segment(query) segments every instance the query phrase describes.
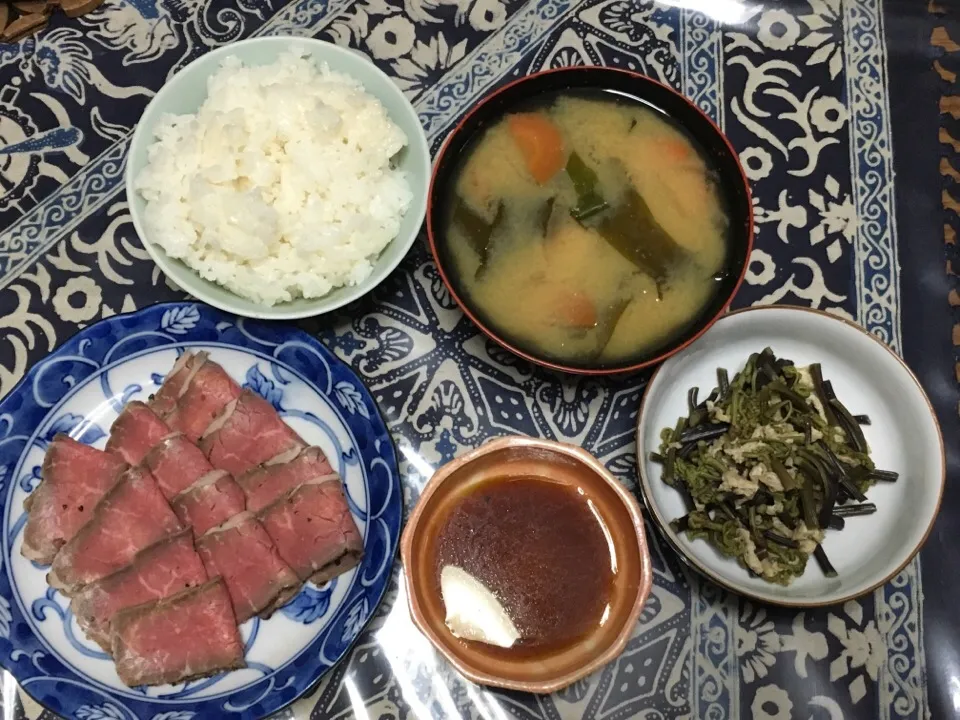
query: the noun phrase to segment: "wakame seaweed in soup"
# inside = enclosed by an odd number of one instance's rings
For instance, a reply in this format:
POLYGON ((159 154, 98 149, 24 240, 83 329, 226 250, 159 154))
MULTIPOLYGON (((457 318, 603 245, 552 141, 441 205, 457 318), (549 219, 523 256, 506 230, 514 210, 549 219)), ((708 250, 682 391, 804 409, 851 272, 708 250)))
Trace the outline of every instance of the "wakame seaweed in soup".
POLYGON ((670 342, 694 324, 717 290, 716 277, 725 267, 729 218, 709 164, 692 139, 663 114, 639 102, 602 92, 569 91, 541 97, 536 103, 515 110, 484 130, 464 153, 451 194, 445 228, 455 279, 482 321, 515 346, 540 357, 575 366, 625 364, 670 342))

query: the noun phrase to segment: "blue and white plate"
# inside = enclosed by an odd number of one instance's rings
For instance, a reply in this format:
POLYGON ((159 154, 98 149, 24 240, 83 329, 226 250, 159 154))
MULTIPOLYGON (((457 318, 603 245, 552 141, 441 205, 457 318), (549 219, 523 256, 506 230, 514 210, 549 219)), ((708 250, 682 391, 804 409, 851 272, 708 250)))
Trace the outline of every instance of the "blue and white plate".
POLYGON ((352 371, 311 336, 287 326, 259 324, 230 316, 203 305, 184 303, 153 306, 135 313, 106 319, 79 333, 35 367, 0 404, 0 504, 3 531, 0 576, 0 661, 32 697, 56 713, 81 720, 195 720, 264 717, 293 702, 344 656, 385 593, 400 531, 402 503, 396 454, 387 429, 370 395, 352 371), (242 626, 248 668, 181 685, 131 689, 118 680, 112 660, 81 633, 63 595, 47 587, 46 571, 20 555, 25 515, 23 501, 39 482, 40 468, 47 444, 58 431, 102 449, 112 422, 126 401, 148 398, 184 349, 205 350, 237 380, 265 397, 306 441, 322 447, 343 477, 353 515, 364 537, 365 555, 360 566, 320 588, 310 585, 268 621, 252 620, 242 626))

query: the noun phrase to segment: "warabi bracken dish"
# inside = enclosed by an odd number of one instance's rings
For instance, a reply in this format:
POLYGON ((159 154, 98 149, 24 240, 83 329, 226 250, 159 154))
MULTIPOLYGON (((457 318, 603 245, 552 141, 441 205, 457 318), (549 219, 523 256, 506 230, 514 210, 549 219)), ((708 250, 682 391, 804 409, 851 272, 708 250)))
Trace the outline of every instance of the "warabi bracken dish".
POLYGON ((704 538, 723 554, 734 558, 757 577, 785 586, 804 573, 811 554, 827 578, 838 575, 821 545, 827 530, 844 530, 846 517, 875 513, 876 505, 867 502, 866 492, 878 481, 896 481, 898 473, 876 469, 860 424, 869 424, 869 417, 854 415, 840 401, 818 362, 801 368, 767 348, 750 356, 744 368, 731 378, 725 368, 717 369, 718 384, 702 402, 698 402, 698 387, 688 390, 688 415, 679 418, 675 427, 662 429, 660 449, 651 458, 663 466, 662 480, 683 495, 689 512, 671 522, 672 529, 691 538, 704 538))
POLYGON ((647 383, 637 419, 637 454, 640 491, 649 514, 667 542, 692 568, 729 590, 760 602, 795 607, 833 606, 869 592, 897 575, 916 553, 932 528, 944 487, 944 451, 937 420, 922 388, 903 361, 875 335, 831 312, 788 306, 756 306, 724 314, 703 336, 660 366, 647 383), (708 537, 691 538, 678 520, 692 511, 683 494, 668 483, 667 448, 661 449, 666 431, 675 435, 679 417, 685 423, 674 463, 674 477, 686 473, 679 461, 681 452, 696 472, 713 452, 724 470, 716 482, 704 477, 700 502, 716 524, 725 524, 726 510, 706 505, 726 499, 737 516, 744 515, 753 536, 749 508, 768 553, 779 554, 775 541, 787 535, 764 524, 774 518, 798 530, 804 509, 796 487, 783 494, 783 512, 768 495, 777 495, 774 465, 760 455, 776 456, 792 477, 812 450, 838 489, 826 530, 820 527, 818 488, 823 482, 817 469, 812 474, 815 516, 811 525, 835 574, 799 557, 805 570, 783 585, 763 576, 763 555, 759 574, 738 557, 723 553, 708 537), (869 418, 869 424, 848 423, 851 437, 861 434, 869 459, 840 446, 834 430, 828 446, 867 499, 843 500, 832 461, 816 444, 829 423, 813 419, 815 399, 795 404, 796 396, 812 398, 806 369, 819 364, 828 401, 830 388, 853 420, 869 418), (770 381, 768 419, 757 422, 758 401, 768 373, 745 368, 751 356, 769 371, 771 362, 790 395, 770 381), (711 498, 708 491, 721 486, 728 463, 742 479, 728 476, 727 487, 758 486, 749 503, 734 492, 711 498), (861 483, 861 473, 874 473, 877 467, 889 472, 880 475, 898 480, 861 483), (730 412, 733 395, 719 399, 720 392, 742 385, 735 414, 730 412), (833 516, 847 513, 850 507, 867 515, 842 517, 843 531, 829 528, 841 524, 833 516), (690 426, 691 405, 699 416, 704 408, 711 417, 690 426), (730 422, 737 432, 710 426, 730 422), (809 444, 803 423, 812 423, 809 444), (718 369, 726 369, 726 378, 718 377, 718 369), (787 508, 796 502, 797 514, 787 508), (777 538, 762 534, 770 529, 777 538))

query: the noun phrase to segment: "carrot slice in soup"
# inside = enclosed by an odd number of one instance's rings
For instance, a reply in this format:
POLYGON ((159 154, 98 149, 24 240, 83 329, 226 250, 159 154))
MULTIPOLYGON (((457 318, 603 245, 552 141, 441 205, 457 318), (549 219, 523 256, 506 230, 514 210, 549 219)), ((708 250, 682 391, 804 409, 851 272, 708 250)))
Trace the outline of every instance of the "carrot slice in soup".
POLYGON ((583 292, 576 291, 562 297, 559 301, 556 310, 559 324, 567 327, 581 329, 589 329, 595 327, 598 321, 595 305, 583 292))
POLYGON ((562 169, 565 163, 563 140, 559 130, 548 118, 538 113, 523 113, 512 115, 508 118, 508 126, 512 137, 519 148, 529 171, 538 184, 544 185, 558 172, 562 169))
POLYGON ((670 160, 678 163, 682 163, 691 160, 691 148, 687 143, 680 139, 664 139, 661 143, 664 156, 670 160))

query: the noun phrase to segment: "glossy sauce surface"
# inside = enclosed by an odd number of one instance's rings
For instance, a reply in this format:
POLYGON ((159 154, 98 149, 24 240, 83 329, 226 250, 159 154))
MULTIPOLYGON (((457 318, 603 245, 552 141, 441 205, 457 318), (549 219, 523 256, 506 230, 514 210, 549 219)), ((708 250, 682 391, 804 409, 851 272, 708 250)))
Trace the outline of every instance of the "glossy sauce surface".
POLYGON ((452 565, 462 568, 495 594, 520 632, 521 639, 513 648, 493 650, 506 653, 545 651, 571 645, 592 631, 604 621, 615 572, 616 560, 599 514, 584 494, 573 486, 536 477, 494 478, 473 486, 453 503, 433 542, 434 575, 438 593, 442 567, 452 565))

